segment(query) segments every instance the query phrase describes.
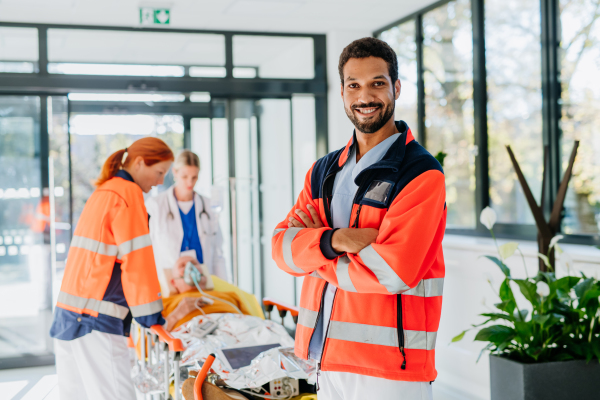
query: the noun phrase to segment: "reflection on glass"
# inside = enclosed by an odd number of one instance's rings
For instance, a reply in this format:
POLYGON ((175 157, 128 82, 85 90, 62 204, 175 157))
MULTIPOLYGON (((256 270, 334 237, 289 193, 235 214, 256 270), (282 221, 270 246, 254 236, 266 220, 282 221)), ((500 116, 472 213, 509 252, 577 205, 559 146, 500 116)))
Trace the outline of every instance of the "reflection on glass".
POLYGON ((312 38, 306 37, 249 36, 236 35, 233 38, 233 61, 234 67, 251 67, 257 69, 259 78, 279 78, 314 79, 314 42, 312 38))
POLYGON ((600 75, 598 71, 600 64, 600 3, 596 0, 560 0, 560 18, 562 30, 560 62, 562 90, 562 168, 566 168, 575 139, 581 141, 565 205, 565 213, 562 229, 567 234, 600 234, 600 75))
POLYGON ((51 313, 51 305, 49 229, 49 206, 47 194, 41 191, 41 167, 39 155, 40 98, 36 96, 0 96, 0 181, 0 358, 9 358, 48 354, 51 349, 47 339, 51 313))
MULTIPOLYGON (((155 136, 165 141, 176 154, 183 148, 183 118, 178 115, 117 115, 103 114, 99 115, 81 114, 71 114, 70 126, 71 142, 73 202, 73 224, 75 228, 85 203, 95 189, 93 182, 97 179, 104 162, 111 153, 127 147, 136 140, 148 136, 155 136)), ((172 174, 170 171, 159 191, 167 188, 173 183, 172 174)))
POLYGON ((423 15, 423 27, 425 104, 427 148, 434 155, 441 151, 447 153, 444 166, 447 190, 446 199, 448 207, 447 227, 475 228, 475 203, 474 128, 473 113, 472 32, 470 0, 458 0, 450 2, 423 15))
POLYGON ((250 79, 255 78, 256 78, 257 74, 257 68, 245 67, 234 67, 232 73, 234 78, 250 79))
POLYGON ((198 77, 219 78, 224 78, 226 75, 226 69, 223 67, 200 67, 194 66, 189 68, 189 75, 192 77, 198 77))
POLYGON ((36 64, 31 62, 10 62, 0 61, 0 73, 32 73, 36 72, 36 64))
POLYGON ((486 63, 488 102, 488 121, 490 196, 491 205, 497 213, 499 222, 522 224, 534 224, 534 220, 511 163, 505 145, 511 146, 533 193, 539 204, 543 169, 542 114, 541 72, 540 5, 539 0, 486 0, 485 5, 486 63))
POLYGON ((380 38, 388 43, 396 53, 398 58, 399 76, 401 83, 401 94, 399 98, 396 102, 395 116, 396 120, 403 120, 407 123, 415 137, 418 138, 418 127, 417 104, 418 100, 417 85, 417 60, 416 52, 417 48, 415 40, 415 21, 411 20, 381 33, 380 38))
POLYGON ((94 64, 72 63, 48 63, 48 72, 52 74, 83 75, 97 75, 120 76, 146 76, 169 77, 182 77, 185 73, 185 68, 181 66, 159 65, 134 65, 112 64, 94 64))
POLYGON ((70 93, 67 98, 71 101, 97 101, 120 102, 142 102, 146 103, 151 102, 181 102, 185 101, 185 95, 181 94, 146 94, 142 93, 136 94, 112 93, 70 93))
MULTIPOLYGON (((59 292, 71 237, 71 209, 69 163, 68 102, 66 96, 48 97, 48 112, 49 116, 48 127, 50 154, 54 161, 55 209, 56 261, 56 277, 53 294, 55 295, 59 292)), ((51 304, 55 304, 55 298, 51 304)))
POLYGON ((232 277, 232 240, 230 212, 230 192, 229 169, 229 147, 228 122, 226 118, 212 118, 212 157, 213 185, 222 193, 223 201, 223 208, 219 215, 219 223, 223 236, 223 253, 230 276, 230 281, 232 277))

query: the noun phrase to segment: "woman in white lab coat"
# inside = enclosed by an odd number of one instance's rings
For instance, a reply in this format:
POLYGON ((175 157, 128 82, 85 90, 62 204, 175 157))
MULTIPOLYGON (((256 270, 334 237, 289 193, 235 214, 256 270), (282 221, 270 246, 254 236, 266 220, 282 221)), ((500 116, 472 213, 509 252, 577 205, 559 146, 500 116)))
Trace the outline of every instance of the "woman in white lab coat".
POLYGON ((225 280, 229 280, 222 249, 223 240, 218 221, 218 215, 213 212, 210 207, 210 200, 194 191, 200 170, 200 161, 196 154, 187 149, 179 154, 174 163, 173 170, 175 184, 166 191, 146 200, 146 206, 150 219, 150 232, 159 279, 164 290, 168 285, 163 270, 172 268, 181 256, 191 256, 206 266, 211 275, 215 275, 225 280))

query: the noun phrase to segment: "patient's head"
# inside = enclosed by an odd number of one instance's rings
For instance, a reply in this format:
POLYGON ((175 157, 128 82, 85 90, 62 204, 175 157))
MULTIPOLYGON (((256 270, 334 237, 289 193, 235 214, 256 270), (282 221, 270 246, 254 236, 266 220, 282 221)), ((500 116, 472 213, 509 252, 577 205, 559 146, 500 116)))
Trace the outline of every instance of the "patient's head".
MULTIPOLYGON (((172 270, 172 285, 176 288, 179 293, 183 293, 197 290, 194 285, 188 285, 183 279, 185 268, 188 262, 192 262, 192 263, 198 270, 199 262, 195 259, 188 256, 181 256, 177 261, 174 266, 172 270)), ((200 286, 204 291, 206 283, 206 277, 202 276, 200 283, 200 286)))

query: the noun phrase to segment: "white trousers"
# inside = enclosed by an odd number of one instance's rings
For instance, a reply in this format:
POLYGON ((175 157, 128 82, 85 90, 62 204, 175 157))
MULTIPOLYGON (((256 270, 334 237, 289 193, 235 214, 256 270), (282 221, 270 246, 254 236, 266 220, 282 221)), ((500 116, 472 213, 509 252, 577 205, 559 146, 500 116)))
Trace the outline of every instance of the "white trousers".
POLYGON ((319 400, 369 400, 373 399, 392 400, 433 400, 432 385, 428 382, 419 382, 397 381, 374 377, 344 372, 321 371, 319 379, 319 390, 317 394, 319 400))
POLYGON ((55 340, 56 365, 58 377, 60 400, 136 400, 135 391, 131 377, 131 364, 125 337, 96 331, 92 331, 91 333, 71 341, 55 340))

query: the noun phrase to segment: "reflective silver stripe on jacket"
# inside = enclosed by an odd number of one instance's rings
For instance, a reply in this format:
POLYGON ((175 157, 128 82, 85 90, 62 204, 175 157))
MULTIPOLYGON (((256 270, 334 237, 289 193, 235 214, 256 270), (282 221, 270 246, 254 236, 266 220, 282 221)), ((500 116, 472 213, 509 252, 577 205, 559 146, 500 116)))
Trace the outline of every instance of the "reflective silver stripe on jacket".
POLYGON ((380 284, 384 286, 388 291, 390 293, 401 293, 410 289, 410 287, 404 283, 398 275, 376 251, 371 244, 362 250, 358 254, 361 258, 363 262, 376 276, 380 284))
POLYGON ((102 242, 80 236, 73 236, 70 246, 87 250, 106 256, 116 256, 118 252, 118 249, 116 245, 107 244, 102 242))
POLYGON ((285 228, 281 228, 279 229, 275 229, 272 235, 272 237, 276 236, 279 233, 287 229, 285 228))
POLYGON ((432 278, 421 280, 418 285, 414 288, 407 291, 402 294, 404 295, 410 295, 422 297, 431 297, 442 296, 443 292, 444 278, 432 278))
POLYGON ((58 298, 58 302, 73 307, 80 309, 86 309, 123 320, 125 319, 129 312, 128 308, 114 303, 101 300, 85 298, 73 295, 60 291, 58 298))
POLYGON ((288 228, 284 234, 282 245, 283 258, 285 263, 289 268, 295 272, 300 273, 307 273, 300 268, 296 266, 293 260, 292 249, 292 242, 298 233, 302 228, 288 228))
POLYGON ((300 307, 298 322, 298 324, 311 328, 311 329, 315 327, 317 322, 318 313, 317 311, 313 311, 305 308, 300 307))
POLYGON ((351 292, 357 292, 349 275, 349 271, 348 269, 350 264, 350 260, 348 256, 344 255, 345 256, 339 257, 336 268, 336 274, 338 281, 338 286, 342 289, 351 292))
POLYGON ((161 299, 148 303, 136 306, 129 306, 132 313, 133 317, 140 317, 147 316, 163 311, 163 304, 161 299))
POLYGON ((118 246, 118 251, 117 258, 122 259, 126 255, 134 251, 147 247, 152 246, 151 238, 149 234, 147 234, 135 238, 125 242, 118 246))
MULTIPOLYGON (((372 325, 344 322, 331 320, 329 327, 329 332, 327 337, 331 339, 342 340, 360 343, 399 347, 398 340, 398 333, 396 327, 387 327, 372 325)), ((410 349, 431 350, 435 348, 437 332, 433 332, 404 330, 405 340, 405 349, 410 349)))
POLYGON ((323 279, 317 271, 316 269, 315 271, 314 271, 308 275, 311 277, 317 278, 319 279, 323 279))

